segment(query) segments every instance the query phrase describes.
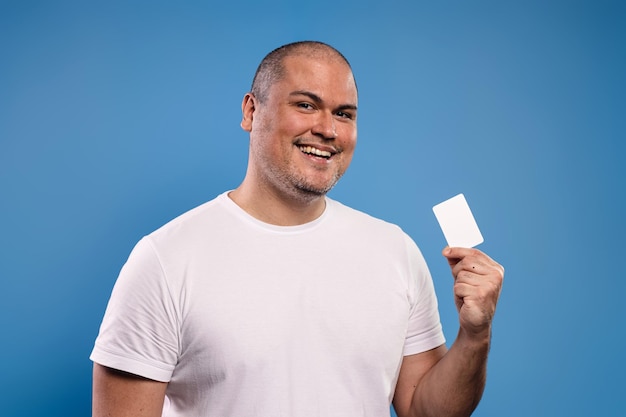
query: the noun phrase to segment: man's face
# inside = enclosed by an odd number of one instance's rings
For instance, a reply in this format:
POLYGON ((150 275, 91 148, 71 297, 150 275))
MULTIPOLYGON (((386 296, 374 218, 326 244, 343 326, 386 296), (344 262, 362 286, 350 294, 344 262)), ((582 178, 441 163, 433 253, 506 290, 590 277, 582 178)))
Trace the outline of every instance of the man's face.
POLYGON ((244 98, 242 127, 250 133, 250 166, 257 186, 286 197, 304 199, 309 199, 325 194, 333 187, 349 166, 355 148, 357 137, 356 115, 357 99, 356 85, 349 67, 338 59, 315 59, 303 56, 291 56, 284 59, 285 76, 269 88, 266 100, 262 103, 252 95, 244 98))

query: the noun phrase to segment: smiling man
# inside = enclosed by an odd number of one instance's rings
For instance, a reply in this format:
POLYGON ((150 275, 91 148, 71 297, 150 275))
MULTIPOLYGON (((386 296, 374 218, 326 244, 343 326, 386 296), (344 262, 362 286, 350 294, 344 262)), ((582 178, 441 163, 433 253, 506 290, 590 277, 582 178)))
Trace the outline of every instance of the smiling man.
POLYGON ((297 225, 313 220, 321 214, 325 205, 324 195, 332 188, 349 166, 357 140, 357 96, 356 85, 349 65, 342 56, 322 45, 311 44, 301 50, 290 48, 283 50, 260 67, 253 83, 252 92, 245 95, 242 106, 243 116, 241 127, 250 133, 250 151, 247 175, 239 188, 229 195, 236 203, 258 219, 279 225, 297 225), (277 81, 267 74, 282 74, 277 81))
POLYGON ((117 279, 91 358, 94 362, 93 416, 213 416, 217 417, 276 416, 388 416, 392 399, 399 416, 469 416, 482 396, 493 317, 503 278, 503 268, 477 249, 445 248, 455 282, 455 300, 459 309, 460 331, 449 351, 444 342, 432 280, 418 247, 400 228, 347 207, 325 196, 350 165, 357 140, 357 88, 349 63, 337 50, 320 42, 301 42, 282 46, 266 56, 256 72, 251 91, 243 97, 241 127, 250 134, 248 169, 241 185, 188 212, 143 238, 135 247, 117 279))

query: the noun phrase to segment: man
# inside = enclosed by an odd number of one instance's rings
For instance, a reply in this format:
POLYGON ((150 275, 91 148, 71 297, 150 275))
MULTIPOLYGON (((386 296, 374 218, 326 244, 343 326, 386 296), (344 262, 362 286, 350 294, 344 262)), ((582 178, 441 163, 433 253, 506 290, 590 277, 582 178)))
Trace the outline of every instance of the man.
POLYGON ((121 272, 114 289, 91 357, 94 362, 93 416, 270 416, 388 416, 392 399, 398 416, 466 416, 477 406, 484 387, 492 321, 503 278, 503 268, 477 249, 444 248, 455 281, 454 292, 461 322, 457 338, 449 350, 444 343, 432 281, 424 260, 413 241, 394 225, 373 218, 325 197, 349 166, 357 140, 357 89, 349 63, 337 50, 320 42, 301 42, 283 46, 270 53, 259 66, 250 92, 243 97, 241 127, 250 134, 248 171, 241 185, 168 223, 139 242, 121 272))

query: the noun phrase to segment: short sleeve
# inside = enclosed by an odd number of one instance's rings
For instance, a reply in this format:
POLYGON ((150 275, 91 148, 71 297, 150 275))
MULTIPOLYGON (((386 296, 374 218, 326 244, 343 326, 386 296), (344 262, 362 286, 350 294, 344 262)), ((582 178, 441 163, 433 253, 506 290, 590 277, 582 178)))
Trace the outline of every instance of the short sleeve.
POLYGON ((179 323, 176 306, 172 297, 158 257, 150 241, 150 237, 145 237, 137 243, 122 269, 114 286, 90 359, 98 364, 163 382, 169 382, 178 358, 179 346, 179 323))
POLYGON ((406 240, 409 261, 411 282, 409 287, 411 308, 404 350, 404 356, 420 353, 437 347, 445 343, 445 339, 442 329, 438 308, 438 304, 432 278, 423 255, 415 243, 407 235, 406 240))

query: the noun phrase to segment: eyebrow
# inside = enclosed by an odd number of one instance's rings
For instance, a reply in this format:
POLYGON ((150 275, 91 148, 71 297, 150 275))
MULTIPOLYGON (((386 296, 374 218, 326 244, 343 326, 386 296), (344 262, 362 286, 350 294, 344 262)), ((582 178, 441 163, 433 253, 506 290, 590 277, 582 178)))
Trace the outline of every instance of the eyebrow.
MULTIPOLYGON (((309 91, 303 90, 297 90, 290 93, 289 96, 294 96, 303 95, 308 97, 317 104, 321 104, 323 102, 322 98, 315 94, 309 91)), ((357 106, 353 104, 344 104, 337 107, 337 110, 357 110, 357 106)))

